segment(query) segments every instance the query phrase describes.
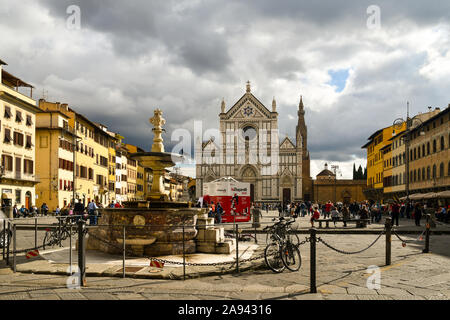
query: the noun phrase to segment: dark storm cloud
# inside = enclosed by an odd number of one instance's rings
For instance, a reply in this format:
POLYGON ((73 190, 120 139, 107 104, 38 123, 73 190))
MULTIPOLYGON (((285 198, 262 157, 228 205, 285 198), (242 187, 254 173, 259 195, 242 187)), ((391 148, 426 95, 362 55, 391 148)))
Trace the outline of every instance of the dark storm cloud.
POLYGON ((427 105, 442 106, 448 102, 449 78, 439 65, 423 70, 437 56, 430 54, 430 49, 436 50, 443 62, 450 45, 449 29, 450 1, 395 1, 275 1, 271 0, 249 1, 161 1, 105 1, 44 0, 15 3, 9 0, 0 9, 2 19, 0 23, 2 59, 9 63, 8 70, 33 83, 39 93, 44 88, 49 91, 49 99, 68 103, 84 114, 126 137, 126 141, 148 150, 153 138, 148 120, 154 108, 161 107, 167 120, 165 140, 168 151, 174 143, 170 141, 170 135, 177 127, 193 131, 193 120, 202 120, 204 129, 218 126, 221 98, 225 98, 228 109, 244 93, 246 80, 252 81, 252 91, 270 110, 272 95, 277 97, 280 130, 294 139, 299 94, 304 94, 309 146, 312 159, 327 159, 331 161, 346 161, 366 156, 361 147, 375 130, 390 125, 393 119, 404 115, 406 100, 411 100, 415 112, 425 111, 427 105), (348 80, 349 87, 338 94, 329 85, 328 70, 353 69, 348 80), (65 29, 68 5, 78 5, 81 10, 81 31, 72 33, 65 29), (382 31, 378 34, 366 27, 367 7, 372 4, 380 6, 382 31), (416 32, 440 25, 445 34, 430 44, 425 36, 405 38, 412 32, 416 32), (435 76, 442 71, 443 77, 435 76))

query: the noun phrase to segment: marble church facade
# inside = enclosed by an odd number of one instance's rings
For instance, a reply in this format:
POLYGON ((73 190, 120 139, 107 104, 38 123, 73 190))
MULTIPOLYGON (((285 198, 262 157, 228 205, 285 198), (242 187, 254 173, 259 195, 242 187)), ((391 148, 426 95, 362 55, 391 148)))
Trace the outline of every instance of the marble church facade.
POLYGON ((278 117, 275 98, 270 110, 251 93, 250 83, 247 82, 246 91, 242 97, 230 108, 226 111, 225 102, 221 102, 221 112, 219 116, 219 139, 211 139, 196 144, 195 148, 196 158, 196 198, 203 196, 203 183, 212 181, 222 177, 232 177, 239 181, 250 183, 252 202, 286 202, 304 200, 308 200, 313 196, 306 192, 312 191, 310 187, 311 181, 309 170, 309 153, 307 149, 307 129, 304 117, 305 113, 302 98, 298 107, 298 123, 296 129, 296 142, 291 141, 287 136, 280 143, 278 117))

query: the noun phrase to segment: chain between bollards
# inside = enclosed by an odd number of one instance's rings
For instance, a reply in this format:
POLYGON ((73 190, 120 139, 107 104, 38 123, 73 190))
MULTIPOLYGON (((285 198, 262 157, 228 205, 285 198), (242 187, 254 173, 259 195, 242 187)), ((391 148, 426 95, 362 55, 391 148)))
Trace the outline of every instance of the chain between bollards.
POLYGON ((432 215, 428 214, 426 216, 426 223, 425 240, 425 247, 422 252, 425 253, 429 253, 430 237, 430 228, 431 216, 432 215))
POLYGON ((391 243, 392 239, 391 232, 392 228, 391 219, 390 217, 387 217, 385 222, 386 238, 386 265, 391 265, 391 243))

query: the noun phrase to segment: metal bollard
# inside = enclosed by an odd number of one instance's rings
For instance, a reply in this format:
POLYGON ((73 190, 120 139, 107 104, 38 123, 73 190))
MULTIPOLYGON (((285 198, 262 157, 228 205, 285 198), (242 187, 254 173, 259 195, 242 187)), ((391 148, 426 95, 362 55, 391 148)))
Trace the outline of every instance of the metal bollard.
POLYGON ((17 225, 13 224, 13 270, 14 274, 16 271, 16 245, 17 247, 16 240, 16 226, 17 225))
POLYGON ((391 265, 391 240, 392 242, 391 230, 392 226, 390 217, 387 217, 386 220, 385 224, 386 232, 386 265, 391 265))
POLYGON ((35 249, 37 249, 37 218, 35 218, 35 249))
MULTIPOLYGON (((8 242, 7 251, 6 262, 9 267, 9 263, 10 249, 10 244, 11 238, 9 238, 8 242)), ((11 224, 8 220, 8 237, 10 234, 11 228, 11 224)))
POLYGON ((85 275, 86 268, 85 267, 85 240, 84 242, 85 223, 83 219, 78 220, 78 256, 79 278, 79 283, 80 287, 85 286, 86 282, 85 275))
POLYGON ((72 274, 72 224, 70 224, 69 237, 69 272, 71 276, 72 274))
POLYGON ((426 224, 425 241, 425 248, 423 249, 423 253, 429 253, 430 237, 430 226, 431 216, 432 215, 428 214, 426 216, 426 224))
POLYGON ((123 229, 123 278, 127 277, 126 276, 125 268, 126 268, 126 250, 126 227, 124 224, 123 229))
POLYGON ((3 260, 5 260, 6 246, 7 231, 6 228, 6 220, 3 220, 3 240, 2 238, 3 242, 2 255, 3 260))
POLYGON ((185 269, 186 267, 185 262, 186 264, 185 257, 185 225, 183 221, 182 230, 182 236, 183 236, 182 240, 183 254, 183 280, 185 280, 186 269, 185 269))
POLYGON ((59 216, 58 221, 58 230, 59 228, 58 233, 59 243, 59 247, 62 247, 62 239, 61 224, 61 219, 59 216))
POLYGON ((316 237, 317 231, 315 228, 311 228, 310 231, 310 293, 317 293, 316 282, 316 237))
POLYGON ((236 243, 236 272, 239 273, 239 257, 238 240, 238 225, 235 225, 235 231, 236 237, 235 235, 236 243))
POLYGON ((257 229, 255 226, 255 244, 259 243, 257 241, 257 229))

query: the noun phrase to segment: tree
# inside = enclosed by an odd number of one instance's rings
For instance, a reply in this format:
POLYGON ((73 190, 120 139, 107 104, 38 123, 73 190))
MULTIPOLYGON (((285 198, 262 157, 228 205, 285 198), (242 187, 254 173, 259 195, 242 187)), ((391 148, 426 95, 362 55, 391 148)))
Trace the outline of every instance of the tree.
POLYGON ((363 178, 363 173, 362 166, 360 165, 357 172, 357 178, 358 180, 362 180, 363 178))
POLYGON ((356 180, 356 171, 355 162, 353 165, 353 180, 356 180))

